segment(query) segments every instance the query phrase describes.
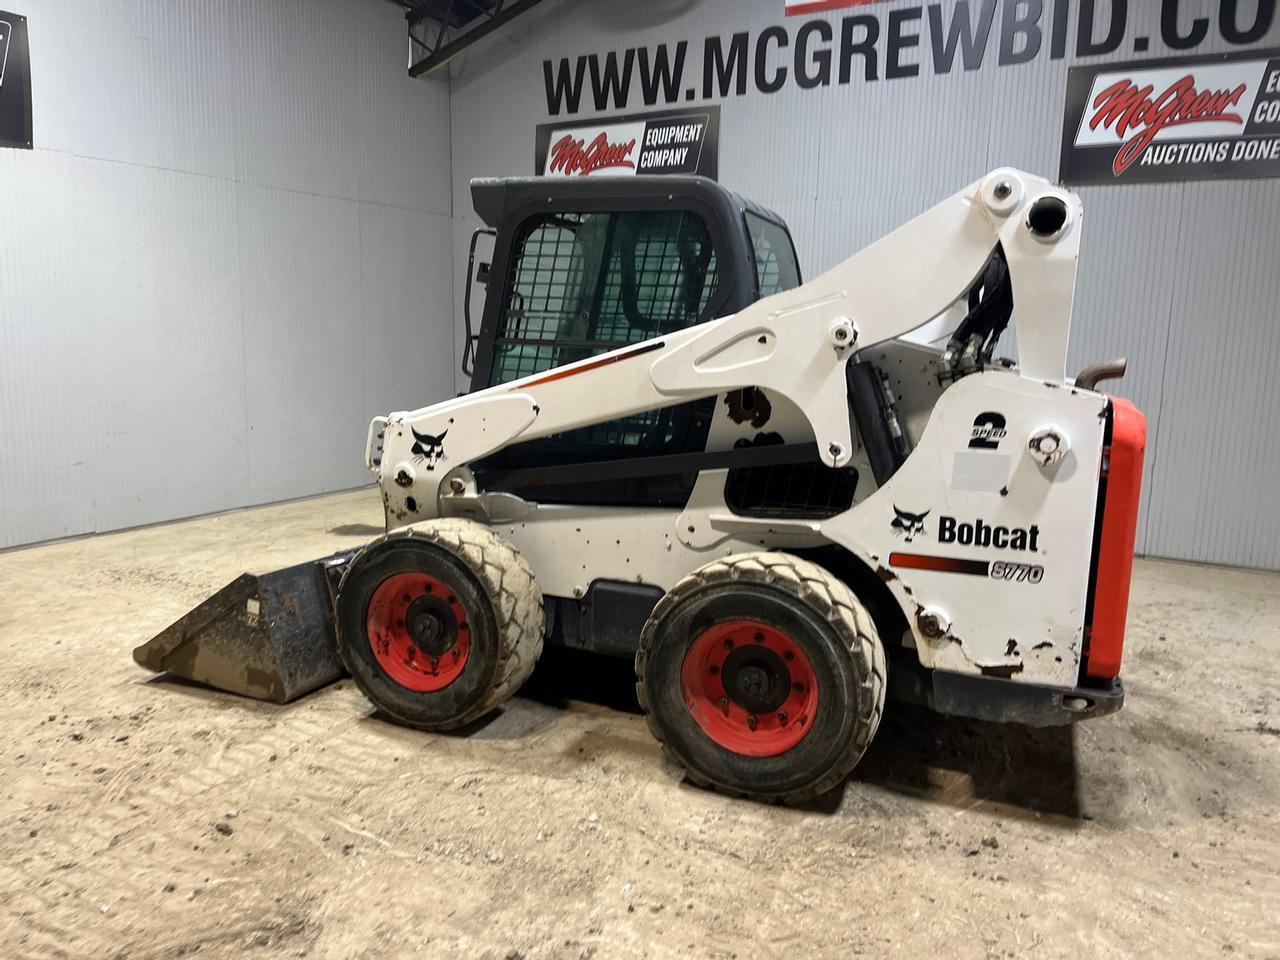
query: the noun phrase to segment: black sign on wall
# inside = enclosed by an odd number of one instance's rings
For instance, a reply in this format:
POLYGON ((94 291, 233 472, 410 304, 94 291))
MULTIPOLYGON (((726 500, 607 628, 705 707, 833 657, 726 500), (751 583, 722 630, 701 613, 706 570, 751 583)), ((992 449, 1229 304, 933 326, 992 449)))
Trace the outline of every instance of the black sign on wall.
POLYGON ((560 177, 604 175, 621 176, 641 174, 700 174, 714 179, 718 172, 719 106, 708 105, 688 110, 673 110, 600 118, 589 121, 568 121, 538 125, 536 135, 535 172, 540 175, 560 177))
POLYGON ((0 11, 0 145, 28 149, 32 147, 31 90, 26 17, 0 11))
POLYGON ((1259 51, 1072 67, 1069 73, 1059 178, 1069 184, 1111 184, 1216 179, 1280 177, 1280 50, 1259 51))

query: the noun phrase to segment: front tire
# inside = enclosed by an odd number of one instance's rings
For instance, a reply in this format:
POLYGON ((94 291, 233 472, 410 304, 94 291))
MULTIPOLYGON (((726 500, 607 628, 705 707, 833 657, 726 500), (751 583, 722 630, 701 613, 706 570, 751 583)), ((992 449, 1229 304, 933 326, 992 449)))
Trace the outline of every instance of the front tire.
POLYGON ((376 539, 353 558, 340 583, 336 606, 338 652, 359 688, 378 709, 402 724, 426 730, 450 730, 480 718, 513 694, 529 676, 541 651, 545 626, 542 599, 529 565, 515 549, 487 527, 469 520, 440 518, 376 539))
POLYGON ((883 648, 870 615, 845 584, 817 565, 782 552, 758 552, 733 556, 707 564, 684 578, 661 600, 643 629, 636 661, 637 693, 652 731, 692 782, 730 794, 772 802, 799 803, 827 792, 844 780, 862 757, 878 726, 884 705, 886 668, 883 648))

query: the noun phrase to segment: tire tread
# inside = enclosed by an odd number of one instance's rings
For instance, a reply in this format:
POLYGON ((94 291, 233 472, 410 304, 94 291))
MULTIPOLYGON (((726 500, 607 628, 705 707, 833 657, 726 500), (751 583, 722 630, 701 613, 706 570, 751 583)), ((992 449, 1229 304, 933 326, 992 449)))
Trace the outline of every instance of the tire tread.
POLYGON ((635 664, 637 678, 636 693, 649 729, 662 746, 666 758, 684 771, 686 778, 696 785, 732 796, 766 802, 799 803, 821 795, 835 788, 853 771, 878 729, 885 701, 887 672, 884 650, 870 613, 845 583, 815 563, 784 552, 759 551, 733 555, 710 562, 684 577, 659 601, 641 633, 635 664), (850 740, 849 748, 823 777, 808 786, 782 795, 752 793, 711 781, 697 772, 667 743, 650 707, 645 687, 645 668, 649 648, 658 624, 669 611, 692 594, 712 584, 743 581, 777 588, 808 604, 832 625, 851 658, 860 688, 859 704, 863 712, 856 726, 857 735, 850 740))
MULTIPOLYGON (((542 596, 529 563, 516 548, 485 525, 462 518, 440 518, 397 530, 371 541, 352 559, 347 572, 356 568, 364 556, 389 544, 408 539, 426 540, 442 548, 466 565, 479 581, 493 608, 500 646, 498 670, 487 694, 457 718, 423 727, 435 730, 447 730, 463 726, 485 715, 513 695, 531 674, 542 651, 545 631, 545 617, 542 596)), ((337 594, 339 604, 347 577, 345 572, 337 594)), ((344 643, 338 643, 345 662, 344 643)), ((359 676, 346 664, 353 677, 359 676)))

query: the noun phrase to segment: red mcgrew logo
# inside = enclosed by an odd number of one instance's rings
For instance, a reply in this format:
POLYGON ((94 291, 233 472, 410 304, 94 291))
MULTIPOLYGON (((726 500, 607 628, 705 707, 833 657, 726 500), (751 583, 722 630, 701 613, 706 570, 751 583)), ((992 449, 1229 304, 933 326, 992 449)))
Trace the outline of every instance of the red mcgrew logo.
POLYGON ((630 159, 637 141, 633 138, 621 143, 611 142, 603 130, 588 145, 583 138, 575 137, 571 134, 566 134, 552 144, 547 173, 587 176, 598 170, 613 168, 635 169, 635 161, 630 159))
POLYGON ((1092 107, 1095 111, 1089 122, 1090 129, 1111 128, 1121 138, 1132 130, 1139 131, 1125 142, 1113 160, 1114 172, 1119 175, 1141 156, 1161 131, 1167 128, 1198 123, 1225 122, 1243 126, 1244 121, 1240 114, 1230 109, 1238 104, 1247 90, 1245 82, 1228 89, 1198 91, 1194 74, 1187 74, 1156 96, 1152 96, 1154 88, 1149 84, 1139 87, 1130 79, 1119 80, 1094 97, 1092 107))

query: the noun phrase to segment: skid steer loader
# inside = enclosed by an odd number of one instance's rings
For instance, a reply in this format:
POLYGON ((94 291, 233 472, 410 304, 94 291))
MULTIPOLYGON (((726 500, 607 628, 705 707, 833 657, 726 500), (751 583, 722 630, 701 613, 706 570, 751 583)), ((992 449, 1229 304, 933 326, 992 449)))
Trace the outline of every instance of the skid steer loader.
POLYGON ((802 283, 791 236, 781 218, 702 177, 474 180, 472 198, 485 227, 472 240, 464 366, 472 391, 429 407, 375 418, 366 439, 366 462, 379 481, 388 532, 359 550, 260 578, 244 576, 135 652, 138 662, 245 694, 287 701, 346 672, 389 718, 430 731, 460 727, 494 709, 528 677, 545 642, 634 658, 639 699, 653 732, 693 782, 735 794, 793 803, 824 792, 850 773, 875 733, 887 694, 924 703, 943 713, 1037 725, 1062 724, 1115 711, 1123 701, 1120 671, 1146 424, 1132 404, 1094 389, 1123 371, 1123 361, 1099 364, 1069 382, 1064 373, 1082 214, 1077 197, 1027 173, 999 168, 819 277, 802 283), (482 324, 473 336, 469 308, 473 274, 487 286, 482 324), (474 270, 478 237, 494 235, 492 262, 474 270), (997 357, 997 344, 1012 322, 1017 360, 997 357))

